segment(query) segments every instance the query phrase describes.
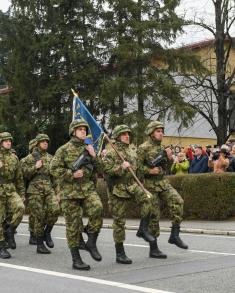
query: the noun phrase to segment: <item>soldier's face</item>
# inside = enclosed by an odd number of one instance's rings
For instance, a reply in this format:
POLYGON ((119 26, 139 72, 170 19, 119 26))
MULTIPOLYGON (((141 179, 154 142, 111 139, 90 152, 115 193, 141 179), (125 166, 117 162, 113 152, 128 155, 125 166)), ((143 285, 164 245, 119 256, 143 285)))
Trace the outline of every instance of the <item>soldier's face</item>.
POLYGON ((82 126, 81 126, 75 129, 75 136, 80 139, 82 140, 86 140, 85 139, 87 135, 87 131, 86 127, 82 126))
POLYGON ((48 141, 46 140, 42 140, 44 141, 40 141, 38 147, 39 145, 39 148, 43 150, 47 150, 48 148, 48 141))
POLYGON ((13 142, 9 139, 5 140, 2 142, 2 147, 6 149, 11 149, 12 143, 13 142))
POLYGON ((162 141, 164 133, 162 128, 158 128, 160 129, 155 129, 153 133, 152 134, 152 138, 156 139, 154 140, 162 141))
POLYGON ((129 132, 126 132, 122 133, 119 137, 119 139, 122 143, 129 144, 130 140, 130 136, 129 132))

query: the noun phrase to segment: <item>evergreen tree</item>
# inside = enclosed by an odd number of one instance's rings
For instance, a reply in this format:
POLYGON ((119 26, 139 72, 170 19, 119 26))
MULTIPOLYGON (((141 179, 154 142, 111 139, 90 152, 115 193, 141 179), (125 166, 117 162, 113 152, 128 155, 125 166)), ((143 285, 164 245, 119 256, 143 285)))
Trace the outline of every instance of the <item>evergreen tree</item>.
POLYGON ((176 0, 167 1, 145 0, 132 1, 130 0, 108 0, 108 5, 107 10, 104 14, 104 28, 105 38, 108 42, 108 46, 109 58, 107 68, 106 80, 103 86, 103 93, 102 98, 103 102, 109 104, 111 111, 111 124, 126 122, 137 127, 137 132, 139 135, 138 141, 141 141, 144 127, 150 118, 153 117, 160 119, 168 113, 169 118, 180 119, 186 124, 195 112, 187 106, 182 97, 180 89, 172 75, 179 70, 191 70, 199 66, 199 62, 184 52, 166 48, 166 45, 172 45, 177 35, 182 29, 184 21, 176 15, 175 10, 180 1, 176 0))
POLYGON ((67 139, 68 127, 72 117, 72 97, 69 96, 70 88, 79 85, 83 88, 82 95, 85 100, 89 100, 91 108, 95 108, 96 99, 94 98, 100 83, 97 37, 98 31, 96 26, 97 16, 97 3, 91 0, 75 1, 60 0, 56 1, 42 0, 25 1, 13 0, 8 21, 4 22, 6 29, 2 34, 1 42, 7 48, 11 48, 7 61, 2 64, 5 77, 8 83, 14 90, 10 96, 9 103, 4 116, 4 123, 17 134, 16 143, 21 153, 25 153, 23 146, 38 132, 46 132, 52 139, 52 152, 67 139))

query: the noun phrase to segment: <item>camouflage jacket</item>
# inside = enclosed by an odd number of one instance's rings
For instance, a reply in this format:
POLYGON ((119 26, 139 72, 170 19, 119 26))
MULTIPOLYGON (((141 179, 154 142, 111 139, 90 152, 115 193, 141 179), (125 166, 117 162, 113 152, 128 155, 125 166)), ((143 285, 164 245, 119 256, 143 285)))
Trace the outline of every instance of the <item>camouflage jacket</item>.
POLYGON ((51 155, 45 151, 41 151, 37 148, 35 148, 31 154, 21 160, 21 164, 24 177, 27 187, 27 194, 38 194, 38 192, 40 192, 46 195, 51 193, 51 189, 53 188, 53 184, 51 175, 50 174, 50 163, 52 159, 52 155, 51 155), (43 164, 41 168, 37 169, 36 170, 36 165, 35 165, 37 160, 42 160, 43 164))
POLYGON ((172 162, 167 158, 166 157, 167 162, 164 168, 160 167, 161 171, 158 175, 153 175, 149 174, 151 168, 148 163, 148 161, 152 161, 156 158, 160 151, 164 150, 164 148, 161 144, 161 142, 148 138, 148 140, 146 141, 138 147, 137 153, 138 159, 138 172, 137 172, 139 176, 143 181, 144 182, 144 186, 151 191, 152 189, 156 190, 156 187, 160 187, 161 190, 166 188, 165 187, 167 182, 168 184, 167 180, 164 175, 165 175, 166 170, 170 168, 172 164, 172 162))
MULTIPOLYGON (((103 160, 103 168, 109 188, 109 191, 119 197, 128 198, 132 197, 128 191, 128 188, 135 182, 133 177, 130 172, 126 169, 122 169, 122 161, 113 149, 110 149, 107 153, 103 160)), ((135 173, 136 172, 137 166, 137 161, 136 148, 124 143, 116 142, 115 145, 116 148, 124 158, 127 161, 131 164, 131 167, 135 173)))
POLYGON ((69 199, 84 198, 89 196, 89 191, 94 190, 95 186, 94 179, 95 181, 95 173, 99 165, 98 158, 89 157, 95 169, 91 170, 85 166, 80 167, 83 171, 83 177, 75 179, 73 176, 72 164, 81 156, 85 149, 87 145, 83 141, 76 138, 72 137, 69 142, 62 146, 57 150, 55 155, 51 162, 50 167, 51 174, 52 174, 58 183, 60 187, 60 195, 62 199, 69 199))
POLYGON ((0 150, 0 161, 4 162, 3 163, 3 167, 0 170, 0 197, 5 196, 5 193, 17 192, 23 199, 25 195, 25 191, 23 177, 22 172, 19 161, 16 155, 12 154, 11 150, 8 150, 1 147, 0 150))

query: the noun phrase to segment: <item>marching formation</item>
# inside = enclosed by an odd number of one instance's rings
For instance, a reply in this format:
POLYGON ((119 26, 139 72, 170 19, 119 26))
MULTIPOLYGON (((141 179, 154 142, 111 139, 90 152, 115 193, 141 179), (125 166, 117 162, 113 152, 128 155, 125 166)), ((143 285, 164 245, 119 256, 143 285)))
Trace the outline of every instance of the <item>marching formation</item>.
POLYGON ((167 258, 166 254, 159 249, 157 239, 160 234, 159 222, 160 216, 160 201, 164 202, 170 213, 172 223, 171 234, 168 242, 184 249, 189 248, 179 236, 181 223, 183 215, 183 200, 179 194, 170 184, 165 176, 166 172, 171 166, 173 162, 172 152, 161 145, 164 133, 164 125, 158 121, 153 121, 146 127, 147 141, 137 148, 131 144, 132 130, 126 125, 117 125, 113 131, 114 147, 107 147, 98 157, 87 137, 89 127, 85 120, 80 119, 72 122, 69 127, 70 140, 58 149, 53 157, 47 151, 50 139, 46 134, 39 134, 29 142, 29 154, 20 161, 12 148, 13 139, 10 133, 4 132, 0 134, 0 258, 6 259, 11 257, 9 249, 16 249, 15 232, 22 219, 26 205, 29 212, 29 227, 30 235, 29 244, 36 245, 36 252, 40 254, 50 254, 54 244, 50 234, 62 209, 65 218, 67 243, 72 257, 72 265, 74 269, 83 270, 89 270, 90 266, 82 261, 79 250, 86 249, 94 260, 101 261, 102 257, 97 247, 97 241, 103 222, 103 208, 101 200, 96 190, 96 183, 97 177, 102 175, 106 180, 107 186, 108 200, 113 219, 113 237, 116 253, 116 262, 122 264, 131 264, 132 260, 126 255, 124 248, 126 215, 130 204, 134 201, 139 206, 141 218, 139 228, 136 235, 150 244, 149 258, 167 258), (86 226, 83 225, 83 214, 89 218, 86 226), (85 231, 89 239, 85 242, 82 235, 85 231), (137 175, 141 182, 135 180, 137 175))

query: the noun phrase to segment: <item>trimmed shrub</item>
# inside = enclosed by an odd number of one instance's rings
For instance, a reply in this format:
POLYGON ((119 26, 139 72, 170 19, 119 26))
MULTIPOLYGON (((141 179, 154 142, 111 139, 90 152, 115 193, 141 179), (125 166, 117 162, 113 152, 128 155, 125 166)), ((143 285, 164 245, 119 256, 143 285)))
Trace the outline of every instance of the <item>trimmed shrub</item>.
MULTIPOLYGON (((190 219, 197 219, 220 220, 225 219, 235 214, 235 174, 231 173, 217 174, 209 173, 207 174, 195 174, 176 176, 169 176, 168 178, 173 187, 178 191, 184 200, 184 217, 190 219)), ((98 184, 98 189, 104 208, 104 217, 111 217, 108 205, 108 199, 105 182, 103 179, 99 179, 98 184)), ((128 206, 128 213, 127 211, 128 218, 139 218, 139 209, 136 204, 130 203, 128 206)), ((168 213, 167 209, 163 203, 162 209, 161 207, 163 217, 167 217, 168 213)))

